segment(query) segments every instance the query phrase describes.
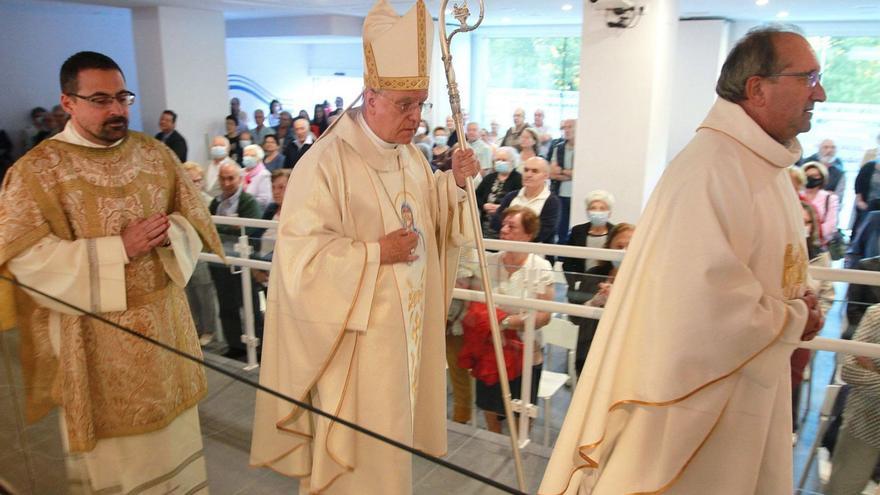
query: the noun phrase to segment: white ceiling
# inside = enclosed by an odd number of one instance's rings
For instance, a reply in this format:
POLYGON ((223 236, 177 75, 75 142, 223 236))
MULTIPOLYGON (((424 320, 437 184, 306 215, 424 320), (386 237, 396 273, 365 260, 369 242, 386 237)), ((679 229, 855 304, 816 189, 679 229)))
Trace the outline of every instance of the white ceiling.
MULTIPOLYGON (((768 0, 767 5, 757 6, 754 0, 679 0, 681 17, 720 17, 735 20, 750 20, 767 21, 782 20, 790 22, 821 21, 880 21, 880 0, 768 0), (776 16, 781 10, 789 13, 784 19, 776 16)), ((194 9, 223 11, 227 19, 240 19, 285 16, 344 15, 365 16, 375 0, 65 0, 77 3, 110 5, 119 7, 172 6, 194 9)), ((487 12, 484 25, 527 24, 535 25, 560 24, 580 24, 584 0, 485 0, 487 12), (568 3, 572 9, 563 12, 562 7, 568 3)), ((413 4, 413 0, 393 1, 392 5, 401 13, 413 4)), ((436 17, 440 0, 426 0, 429 11, 436 17)), ((654 0, 634 0, 639 4, 648 5, 654 0)), ((470 0, 471 10, 478 9, 476 0, 470 0)), ((472 12, 472 20, 477 16, 472 12)))

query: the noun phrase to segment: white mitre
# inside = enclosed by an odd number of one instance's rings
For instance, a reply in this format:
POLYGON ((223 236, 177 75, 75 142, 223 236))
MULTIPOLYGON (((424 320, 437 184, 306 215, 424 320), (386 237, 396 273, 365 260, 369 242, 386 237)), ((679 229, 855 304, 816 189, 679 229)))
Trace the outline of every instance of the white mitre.
POLYGON ((431 51, 433 43, 433 22, 427 11, 423 0, 419 0, 404 16, 399 16, 387 0, 378 0, 365 19, 363 30, 365 85, 369 89, 416 90, 428 89, 429 82, 431 51))

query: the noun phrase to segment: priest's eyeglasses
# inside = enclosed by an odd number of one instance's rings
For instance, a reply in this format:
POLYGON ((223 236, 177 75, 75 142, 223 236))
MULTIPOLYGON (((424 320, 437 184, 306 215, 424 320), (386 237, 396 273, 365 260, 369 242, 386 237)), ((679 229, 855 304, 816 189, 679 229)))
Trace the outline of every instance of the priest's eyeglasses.
POLYGON ((134 103, 136 95, 132 92, 126 90, 120 92, 115 95, 111 95, 104 93, 96 93, 92 95, 86 96, 73 93, 67 93, 68 96, 76 97, 82 99, 99 108, 107 108, 111 106, 114 101, 123 106, 130 106, 134 103))
POLYGON ((807 87, 813 88, 821 82, 822 73, 816 70, 807 72, 789 73, 783 73, 771 74, 765 77, 782 77, 786 76, 793 77, 801 77, 806 79, 807 87))
POLYGON ((418 108, 420 112, 429 111, 433 108, 433 104, 429 102, 420 102, 416 101, 403 103, 398 102, 387 96, 381 92, 375 93, 387 100, 403 114, 409 113, 418 108))

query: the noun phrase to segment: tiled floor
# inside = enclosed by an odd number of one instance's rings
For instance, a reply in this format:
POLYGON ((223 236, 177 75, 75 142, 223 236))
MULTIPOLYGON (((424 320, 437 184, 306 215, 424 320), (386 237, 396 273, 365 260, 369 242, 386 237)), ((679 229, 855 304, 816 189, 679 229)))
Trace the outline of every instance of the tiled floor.
MULTIPOLYGON (((253 389, 219 373, 208 370, 209 395, 199 406, 211 492, 215 494, 291 494, 297 492, 297 482, 267 470, 248 467, 248 454, 255 393, 253 389)), ((17 360, 17 337, 13 331, 0 335, 0 443, 0 476, 17 489, 20 494, 65 494, 63 458, 56 417, 52 416, 30 426, 24 426, 20 421, 21 380, 17 360)), ((516 485, 508 438, 469 426, 449 423, 449 461, 511 486, 516 485)), ((416 457, 413 468, 414 494, 491 494, 500 491, 416 457)), ((820 351, 816 357, 810 413, 795 451, 795 474, 799 474, 815 434, 817 421, 816 415, 833 367, 834 355, 820 351)), ((539 445, 543 430, 543 417, 532 428, 533 441, 522 455, 529 492, 533 494, 539 484, 550 450, 539 445)), ((570 389, 564 387, 553 400, 551 420, 551 441, 555 441, 570 399, 570 389)), ((255 380, 258 372, 241 370, 243 364, 208 353, 208 361, 255 380)), ((823 335, 837 337, 840 331, 840 308, 836 305, 830 313, 823 335)), ((814 466, 802 494, 820 493, 814 466)), ((554 371, 563 371, 564 352, 557 348, 552 357, 554 371)), ((476 420, 482 426, 482 414, 476 420)))

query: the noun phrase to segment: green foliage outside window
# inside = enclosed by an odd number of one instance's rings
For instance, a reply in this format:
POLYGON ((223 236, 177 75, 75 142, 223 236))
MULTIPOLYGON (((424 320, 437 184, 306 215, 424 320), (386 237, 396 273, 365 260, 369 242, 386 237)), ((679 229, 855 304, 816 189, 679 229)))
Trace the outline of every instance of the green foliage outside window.
POLYGON ((823 76, 822 82, 827 94, 827 101, 839 103, 880 104, 880 37, 812 37, 810 40, 822 65, 823 76))
POLYGON ((580 70, 580 37, 575 37, 514 37, 510 38, 489 38, 489 86, 496 88, 541 89, 568 91, 575 91, 579 90, 580 70))

